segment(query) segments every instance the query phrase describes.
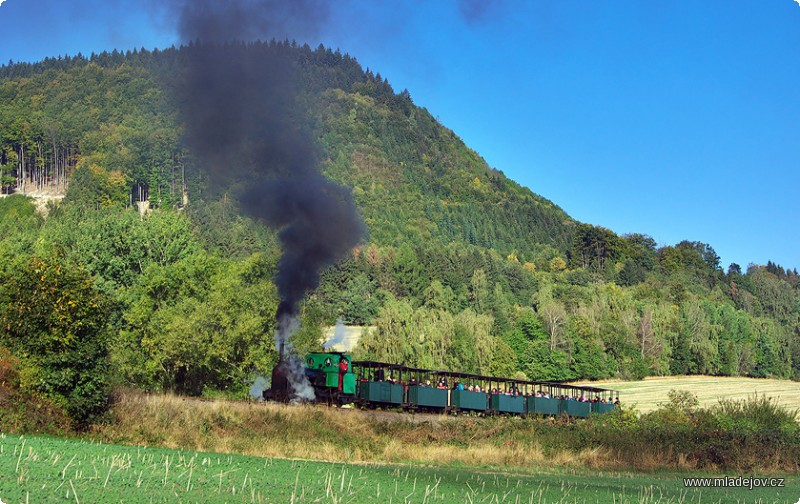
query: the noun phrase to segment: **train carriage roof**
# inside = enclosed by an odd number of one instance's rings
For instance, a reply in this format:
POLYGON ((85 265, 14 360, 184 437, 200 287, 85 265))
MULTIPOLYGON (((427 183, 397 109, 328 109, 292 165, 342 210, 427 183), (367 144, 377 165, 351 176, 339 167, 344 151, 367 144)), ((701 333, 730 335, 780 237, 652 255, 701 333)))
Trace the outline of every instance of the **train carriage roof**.
POLYGON ((465 379, 481 381, 533 386, 534 387, 540 387, 557 388, 563 390, 568 390, 593 393, 615 393, 619 396, 619 392, 612 389, 601 388, 597 387, 573 385, 560 382, 523 380, 510 378, 482 375, 444 370, 434 370, 407 366, 400 364, 395 364, 376 361, 352 361, 353 368, 378 369, 383 369, 394 371, 424 374, 435 376, 444 376, 450 378, 465 379))

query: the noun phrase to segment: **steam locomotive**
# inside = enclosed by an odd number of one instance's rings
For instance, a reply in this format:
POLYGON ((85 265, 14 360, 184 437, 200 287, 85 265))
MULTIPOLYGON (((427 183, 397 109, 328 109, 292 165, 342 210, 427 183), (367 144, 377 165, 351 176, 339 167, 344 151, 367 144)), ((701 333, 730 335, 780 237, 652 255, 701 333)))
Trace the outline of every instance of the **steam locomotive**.
POLYGON ((465 412, 490 415, 566 415, 579 418, 614 411, 619 403, 619 392, 608 389, 559 383, 503 378, 448 371, 424 369, 373 361, 354 361, 346 354, 339 352, 308 353, 303 360, 296 357, 283 358, 273 370, 271 386, 263 392, 263 399, 282 402, 301 401, 325 403, 338 406, 353 403, 362 408, 396 408, 412 412, 416 411, 459 414, 465 412))
POLYGON ((263 399, 268 400, 287 402, 294 400, 313 402, 326 402, 330 404, 344 405, 354 402, 357 397, 356 375, 353 371, 353 364, 351 358, 342 352, 330 352, 326 353, 309 353, 302 362, 297 356, 282 357, 272 372, 272 379, 270 388, 263 391, 263 399))

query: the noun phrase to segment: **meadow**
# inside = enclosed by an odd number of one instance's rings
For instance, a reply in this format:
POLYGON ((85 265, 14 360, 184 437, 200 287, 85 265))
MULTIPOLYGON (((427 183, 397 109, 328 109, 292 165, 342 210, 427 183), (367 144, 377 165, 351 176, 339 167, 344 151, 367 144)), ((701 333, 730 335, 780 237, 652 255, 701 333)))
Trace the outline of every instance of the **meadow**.
POLYGON ((631 381, 610 380, 590 382, 580 382, 576 384, 609 388, 619 391, 622 402, 642 413, 653 411, 666 402, 670 390, 686 390, 696 395, 701 407, 710 407, 716 405, 720 399, 744 400, 756 394, 773 398, 777 404, 784 406, 791 410, 800 409, 800 382, 785 380, 732 377, 698 376, 670 376, 666 377, 648 377, 643 380, 631 381))
POLYGON ((800 497, 800 480, 787 477, 784 488, 685 488, 683 478, 700 475, 674 472, 640 473, 540 467, 511 471, 458 467, 434 467, 422 465, 349 464, 302 460, 294 460, 137 446, 125 446, 59 438, 0 435, 0 500, 8 504, 35 502, 120 502, 131 503, 144 502, 363 503, 641 503, 795 503, 800 497))

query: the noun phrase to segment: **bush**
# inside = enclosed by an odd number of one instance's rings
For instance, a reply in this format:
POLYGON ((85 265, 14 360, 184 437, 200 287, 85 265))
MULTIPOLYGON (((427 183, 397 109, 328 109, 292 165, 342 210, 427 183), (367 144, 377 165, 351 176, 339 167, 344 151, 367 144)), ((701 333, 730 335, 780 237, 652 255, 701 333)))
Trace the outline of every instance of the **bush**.
POLYGON ((726 400, 711 408, 699 408, 696 396, 688 391, 673 390, 669 392, 669 401, 656 410, 643 415, 636 420, 625 419, 625 412, 591 418, 585 428, 592 433, 591 444, 599 444, 615 450, 619 459, 629 465, 641 468, 660 466, 682 466, 744 470, 765 469, 797 470, 800 463, 800 426, 795 419, 798 412, 787 410, 766 397, 755 397, 739 401, 726 400))
POLYGON ((108 402, 106 330, 107 309, 105 299, 92 285, 92 279, 76 264, 61 264, 57 258, 40 259, 34 258, 18 263, 0 276, 0 344, 19 357, 20 390, 45 397, 67 413, 77 428, 83 428, 103 414, 108 402))
POLYGON ((15 357, 7 348, 0 347, 0 432, 22 432, 56 434, 61 434, 69 428, 69 421, 65 413, 50 401, 24 389, 23 385, 25 372, 19 358, 15 357))
POLYGON ((713 412, 719 421, 731 429, 758 432, 772 432, 795 429, 799 426, 795 420, 800 414, 800 410, 788 410, 764 395, 758 396, 757 394, 746 400, 721 400, 717 406, 713 408, 713 412))

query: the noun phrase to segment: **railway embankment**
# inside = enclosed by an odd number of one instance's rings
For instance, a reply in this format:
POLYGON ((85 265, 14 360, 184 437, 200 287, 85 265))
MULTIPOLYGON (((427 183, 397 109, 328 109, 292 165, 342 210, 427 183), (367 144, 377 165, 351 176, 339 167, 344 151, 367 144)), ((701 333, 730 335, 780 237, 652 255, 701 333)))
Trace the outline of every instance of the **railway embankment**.
POLYGON ((800 471, 800 426, 794 417, 796 413, 761 395, 738 401, 727 401, 710 408, 700 407, 693 395, 676 391, 662 407, 643 415, 623 408, 620 412, 584 419, 411 415, 400 412, 330 408, 325 406, 270 404, 257 402, 205 401, 170 395, 121 394, 116 398, 110 423, 95 428, 89 436, 104 442, 299 459, 364 463, 404 463, 441 466, 504 467, 526 468, 552 466, 647 470, 667 469, 725 471, 800 471))

